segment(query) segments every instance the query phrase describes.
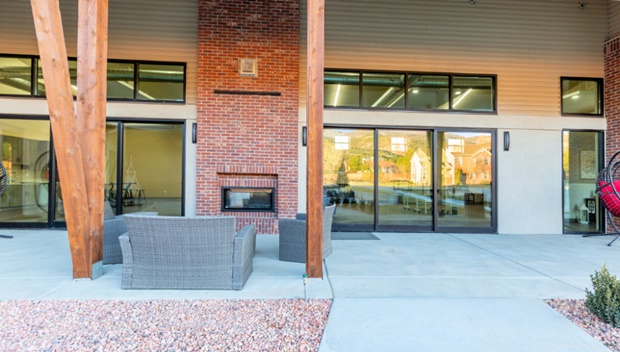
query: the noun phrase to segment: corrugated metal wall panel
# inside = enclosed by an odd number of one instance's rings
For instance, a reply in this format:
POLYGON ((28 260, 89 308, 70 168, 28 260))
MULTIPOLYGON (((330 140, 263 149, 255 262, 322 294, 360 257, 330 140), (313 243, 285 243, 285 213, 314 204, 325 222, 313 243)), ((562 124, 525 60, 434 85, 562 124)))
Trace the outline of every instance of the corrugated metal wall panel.
POLYGON ((609 40, 620 36, 620 1, 616 0, 609 0, 609 40))
MULTIPOLYGON (((365 0, 326 0, 325 67, 330 68, 342 68, 488 74, 498 74, 498 106, 500 115, 560 116, 559 76, 603 77, 602 44, 608 36, 607 18, 608 6, 607 0, 588 1, 585 9, 581 10, 576 2, 565 0, 550 0, 544 1, 478 0, 474 6, 463 0, 420 0, 416 1, 402 0, 377 1, 365 0)), ((305 77, 306 1, 302 1, 301 94, 302 106, 305 105, 305 77)))
MULTIPOLYGON (((150 60, 157 61, 187 62, 187 104, 196 104, 197 64, 197 38, 198 4, 196 0, 109 0, 109 34, 108 57, 115 59, 150 60)), ((29 1, 0 0, 0 13, 4 17, 0 22, 0 53, 25 54, 37 55, 38 51, 31 9, 29 1)), ((67 45, 68 55, 76 56, 77 24, 77 1, 61 0, 61 9, 67 45)))

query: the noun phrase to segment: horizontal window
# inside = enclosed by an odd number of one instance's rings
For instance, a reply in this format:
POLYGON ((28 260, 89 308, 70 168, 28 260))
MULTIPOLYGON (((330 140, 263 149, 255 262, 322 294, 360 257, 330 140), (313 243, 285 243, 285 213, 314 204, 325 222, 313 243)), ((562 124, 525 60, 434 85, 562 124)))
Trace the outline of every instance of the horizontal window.
POLYGON ((562 114, 573 115, 602 115, 603 80, 594 78, 571 78, 561 77, 562 104, 562 114))
POLYGON ((0 95, 8 95, 27 96, 32 94, 32 63, 33 59, 29 57, 0 57, 0 95))
POLYGON ((425 110, 454 111, 471 111, 492 112, 496 111, 496 83, 495 76, 479 76, 392 72, 333 71, 329 70, 325 72, 324 90, 325 107, 348 108, 404 109, 425 110))
POLYGON ((324 77, 324 90, 325 98, 324 103, 326 106, 337 107, 358 107, 360 103, 360 73, 338 72, 325 72, 324 77))
POLYGON ((138 73, 138 91, 137 100, 171 100, 180 102, 184 100, 184 77, 185 65, 157 64, 150 64, 140 63, 138 73))
MULTIPOLYGON (((117 100, 167 102, 185 102, 185 77, 186 67, 184 63, 168 63, 109 60, 107 70, 107 100, 117 100)), ((29 96, 45 96, 46 92, 41 64, 39 57, 24 57, 0 55, 0 95, 29 96), (36 74, 32 73, 36 67, 36 74)), ((69 58, 69 66, 73 96, 77 95, 77 62, 76 58, 69 58)))
POLYGON ((431 75, 410 75, 408 81, 408 107, 415 109, 434 109, 445 110, 449 109, 449 76, 431 75))
POLYGON ((405 107, 405 99, 404 95, 405 87, 404 81, 405 75, 403 74, 381 73, 363 73, 363 107, 397 108, 401 109, 405 107))

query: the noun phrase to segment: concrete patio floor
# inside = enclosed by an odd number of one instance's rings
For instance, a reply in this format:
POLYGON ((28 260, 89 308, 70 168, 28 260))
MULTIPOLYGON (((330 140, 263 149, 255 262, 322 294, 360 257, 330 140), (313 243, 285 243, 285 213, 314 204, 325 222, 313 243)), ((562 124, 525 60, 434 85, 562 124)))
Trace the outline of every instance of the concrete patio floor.
MULTIPOLYGON (((411 351, 450 351, 456 348, 462 351, 607 351, 604 346, 541 301, 545 298, 585 298, 585 287, 590 287, 590 275, 605 263, 612 274, 620 273, 620 246, 606 247, 611 237, 585 238, 567 235, 496 235, 462 234, 374 233, 381 240, 333 240, 333 254, 325 260, 324 279, 310 279, 307 286, 307 297, 333 299, 333 304, 321 345, 320 351, 411 351)), ((278 261, 278 236, 258 236, 254 272, 242 291, 180 290, 120 290, 120 265, 104 265, 104 276, 96 280, 73 280, 66 230, 6 230, 2 234, 14 235, 13 239, 0 239, 0 300, 25 299, 251 299, 304 298, 303 276, 305 265, 278 261)))

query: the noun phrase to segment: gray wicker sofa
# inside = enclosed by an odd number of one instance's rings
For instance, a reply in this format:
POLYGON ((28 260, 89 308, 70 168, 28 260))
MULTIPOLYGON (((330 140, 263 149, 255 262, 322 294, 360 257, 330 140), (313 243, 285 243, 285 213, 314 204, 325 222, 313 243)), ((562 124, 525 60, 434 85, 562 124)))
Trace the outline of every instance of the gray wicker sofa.
MULTIPOLYGON (((297 214, 296 219, 283 219, 279 220, 279 260, 282 261, 305 263, 306 259, 306 214, 297 214)), ((323 211, 323 237, 322 246, 324 258, 332 253, 331 236, 331 232, 333 217, 335 210, 336 204, 325 207, 323 211)))
POLYGON ((125 218, 128 232, 119 237, 123 258, 121 288, 126 289, 230 289, 241 290, 252 273, 256 242, 255 225, 248 225, 236 233, 235 228, 235 218, 230 216, 206 217, 174 217, 150 216, 127 214, 125 218))

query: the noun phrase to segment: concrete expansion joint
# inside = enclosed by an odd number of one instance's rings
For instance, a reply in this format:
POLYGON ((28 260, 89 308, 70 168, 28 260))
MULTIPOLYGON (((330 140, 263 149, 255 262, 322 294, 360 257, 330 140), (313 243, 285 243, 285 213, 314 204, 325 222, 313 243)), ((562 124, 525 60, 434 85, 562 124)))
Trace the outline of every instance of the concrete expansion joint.
POLYGON ((498 257, 511 262, 522 267, 537 273, 543 276, 547 277, 551 279, 555 279, 553 277, 545 273, 528 266, 509 258, 499 254, 475 244, 458 237, 451 234, 448 235, 458 240, 468 244, 479 249, 494 255, 498 257))

